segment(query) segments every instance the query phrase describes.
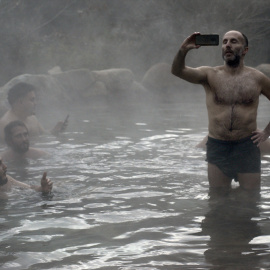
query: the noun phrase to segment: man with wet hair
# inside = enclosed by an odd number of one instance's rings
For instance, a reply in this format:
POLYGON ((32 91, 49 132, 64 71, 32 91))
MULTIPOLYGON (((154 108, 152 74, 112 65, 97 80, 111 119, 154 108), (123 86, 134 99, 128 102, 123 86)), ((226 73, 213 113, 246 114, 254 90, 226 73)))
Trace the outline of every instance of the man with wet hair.
POLYGON ((245 35, 238 31, 233 30, 224 34, 222 41, 222 56, 224 61, 224 65, 214 67, 204 66, 195 68, 189 67, 185 64, 185 59, 188 52, 193 49, 197 49, 201 46, 195 44, 195 37, 201 33, 196 32, 184 40, 172 64, 172 74, 194 84, 200 84, 204 87, 206 95, 206 102, 208 114, 209 130, 206 159, 208 163, 208 177, 210 187, 231 187, 232 179, 239 181, 240 187, 251 190, 260 188, 261 176, 261 163, 259 146, 270 136, 270 123, 262 130, 257 130, 257 113, 259 101, 259 97, 262 93, 270 100, 270 79, 258 70, 244 65, 244 58, 248 51, 248 41, 245 35))
MULTIPOLYGON (((27 83, 21 82, 11 87, 8 93, 8 101, 11 107, 4 115, 0 120, 0 139, 4 140, 4 129, 7 124, 12 121, 16 120, 20 120, 25 123, 28 129, 30 136, 36 136, 48 133, 39 122, 35 115, 36 99, 36 90, 34 86, 27 83)), ((55 126, 50 133, 54 135, 58 135, 58 134, 66 129, 67 123, 66 121, 64 122, 58 122, 55 126)))
POLYGON ((7 172, 7 166, 2 162, 2 158, 0 158, 0 192, 6 192, 11 190, 12 186, 16 186, 20 188, 32 189, 38 192, 47 193, 51 192, 53 183, 47 178, 47 174, 48 173, 44 172, 42 177, 40 186, 33 185, 29 185, 25 183, 20 182, 16 180, 10 176, 6 174, 7 172))
POLYGON ((23 122, 19 120, 16 120, 11 122, 5 127, 4 131, 5 137, 5 141, 9 149, 2 154, 2 156, 3 160, 8 161, 20 160, 25 159, 36 159, 44 157, 48 155, 48 153, 40 149, 30 147, 28 130, 26 126, 23 122))

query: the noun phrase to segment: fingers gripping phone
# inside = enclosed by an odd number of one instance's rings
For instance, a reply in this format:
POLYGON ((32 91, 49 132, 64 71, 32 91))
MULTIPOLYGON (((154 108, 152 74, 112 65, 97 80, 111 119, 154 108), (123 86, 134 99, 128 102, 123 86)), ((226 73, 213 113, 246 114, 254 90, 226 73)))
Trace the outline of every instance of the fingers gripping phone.
POLYGON ((195 38, 195 43, 196 45, 205 46, 218 46, 219 44, 219 35, 217 34, 208 34, 204 35, 196 35, 195 38))
POLYGON ((65 125, 67 125, 69 117, 69 114, 68 114, 65 119, 63 123, 65 125))

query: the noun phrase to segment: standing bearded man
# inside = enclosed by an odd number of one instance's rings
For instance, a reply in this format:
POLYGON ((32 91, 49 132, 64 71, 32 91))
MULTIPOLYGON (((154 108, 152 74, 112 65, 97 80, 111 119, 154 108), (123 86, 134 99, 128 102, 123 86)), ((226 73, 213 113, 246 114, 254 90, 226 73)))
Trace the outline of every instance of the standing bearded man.
POLYGON ((259 189, 261 180, 261 168, 260 151, 258 146, 270 136, 270 122, 263 131, 257 130, 257 113, 259 101, 259 96, 262 94, 270 100, 270 79, 258 70, 244 65, 244 58, 248 51, 248 39, 242 32, 232 30, 228 32, 223 36, 222 45, 222 56, 224 60, 224 65, 214 67, 204 66, 194 68, 186 66, 185 59, 188 52, 193 49, 197 49, 201 46, 195 44, 195 36, 201 34, 197 32, 186 38, 175 58, 172 65, 172 74, 194 84, 200 84, 205 88, 209 127, 209 133, 207 145, 208 178, 210 187, 230 187, 232 180, 239 181, 240 186, 246 189, 259 189))

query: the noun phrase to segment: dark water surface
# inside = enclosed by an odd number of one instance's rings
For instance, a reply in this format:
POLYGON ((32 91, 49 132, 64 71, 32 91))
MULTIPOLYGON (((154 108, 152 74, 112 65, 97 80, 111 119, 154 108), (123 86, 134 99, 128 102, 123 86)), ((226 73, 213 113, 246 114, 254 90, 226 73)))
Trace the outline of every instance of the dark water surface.
MULTIPOLYGON (((0 256, 0 269, 124 269, 246 269, 269 269, 270 253, 270 231, 269 220, 270 212, 269 155, 263 159, 262 188, 259 196, 254 198, 248 194, 236 190, 227 194, 209 193, 206 169, 205 152, 194 147, 207 133, 207 121, 204 101, 199 94, 196 100, 186 96, 178 102, 164 102, 154 105, 121 105, 104 104, 94 107, 85 107, 70 111, 70 124, 66 133, 60 138, 45 136, 35 143, 36 147, 46 149, 52 155, 49 159, 34 161, 19 165, 9 164, 9 173, 18 179, 30 183, 37 183, 43 171, 47 171, 54 184, 53 196, 49 198, 28 190, 21 191, 14 189, 1 201, 0 224, 1 251, 0 256)), ((259 115, 259 125, 269 123, 269 105, 263 100, 259 115)))

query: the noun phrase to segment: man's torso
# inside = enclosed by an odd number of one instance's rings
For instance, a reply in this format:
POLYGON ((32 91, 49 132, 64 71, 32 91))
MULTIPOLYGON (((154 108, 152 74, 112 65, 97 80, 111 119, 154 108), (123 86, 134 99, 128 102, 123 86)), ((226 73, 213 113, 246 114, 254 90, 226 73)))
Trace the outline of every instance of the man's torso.
POLYGON ((245 67, 240 73, 232 75, 227 73, 226 72, 223 67, 217 67, 209 70, 208 74, 207 83, 203 85, 206 92, 206 102, 208 111, 209 123, 209 136, 221 140, 237 140, 251 135, 252 131, 256 130, 257 126, 256 124, 257 112, 259 100, 259 96, 261 92, 260 86, 254 69, 245 67))

